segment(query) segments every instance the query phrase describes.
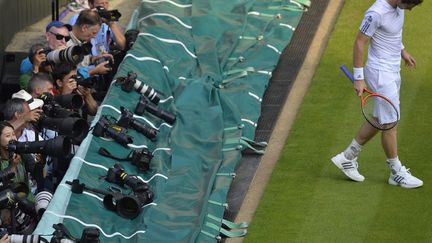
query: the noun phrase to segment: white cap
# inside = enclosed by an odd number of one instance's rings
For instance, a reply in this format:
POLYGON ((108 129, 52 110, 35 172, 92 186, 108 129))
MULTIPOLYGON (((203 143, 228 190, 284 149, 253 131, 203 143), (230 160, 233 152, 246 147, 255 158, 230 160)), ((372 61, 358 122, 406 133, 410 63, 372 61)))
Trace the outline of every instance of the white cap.
POLYGON ((33 110, 37 108, 41 108, 44 104, 43 100, 35 98, 32 97, 29 93, 24 90, 20 90, 19 92, 13 94, 12 97, 13 98, 17 98, 25 100, 29 105, 30 110, 33 110))

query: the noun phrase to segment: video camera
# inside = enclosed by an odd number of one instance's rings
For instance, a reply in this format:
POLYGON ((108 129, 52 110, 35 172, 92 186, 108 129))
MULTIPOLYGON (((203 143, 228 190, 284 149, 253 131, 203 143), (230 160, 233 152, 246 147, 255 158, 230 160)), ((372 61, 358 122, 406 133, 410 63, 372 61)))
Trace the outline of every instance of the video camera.
POLYGON ((160 99, 160 94, 154 89, 150 86, 136 79, 137 78, 137 74, 132 71, 129 71, 127 77, 118 77, 116 83, 116 84, 121 85, 122 90, 127 92, 131 92, 132 90, 133 89, 147 97, 150 101, 156 105, 159 103, 160 99))
POLYGON ((137 131, 141 133, 153 141, 156 137, 158 130, 155 129, 144 124, 139 122, 133 118, 133 113, 128 110, 122 106, 121 108, 120 106, 121 113, 121 117, 118 121, 117 124, 125 128, 132 128, 137 131))
POLYGON ((116 21, 118 21, 121 16, 122 16, 120 12, 119 11, 115 9, 116 10, 106 10, 105 8, 98 6, 100 7, 96 7, 98 13, 100 17, 105 19, 109 22, 116 21))
POLYGON ((134 143, 133 142, 133 138, 130 136, 126 134, 126 129, 120 126, 115 124, 115 122, 110 122, 107 116, 101 116, 101 117, 94 127, 93 130, 93 134, 98 137, 103 137, 107 136, 112 138, 117 142, 123 146, 128 148, 128 144, 134 143))

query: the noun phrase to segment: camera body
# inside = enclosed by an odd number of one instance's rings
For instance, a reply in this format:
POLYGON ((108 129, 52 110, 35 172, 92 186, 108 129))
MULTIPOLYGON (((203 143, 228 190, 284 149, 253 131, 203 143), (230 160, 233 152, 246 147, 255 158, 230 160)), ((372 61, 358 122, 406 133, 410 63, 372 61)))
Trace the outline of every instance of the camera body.
POLYGON ((102 58, 98 58, 95 62, 95 64, 96 66, 100 64, 101 63, 108 61, 108 64, 105 65, 106 68, 111 68, 111 70, 113 66, 113 62, 111 58, 109 57, 100 57, 102 58))
POLYGON ((77 75, 72 77, 77 83, 77 85, 84 86, 82 87, 90 88, 94 87, 94 86, 97 82, 97 77, 93 76, 86 78, 80 75, 77 75))
POLYGON ((106 116, 101 116, 101 117, 94 127, 93 130, 93 134, 98 137, 102 137, 107 136, 112 138, 117 142, 123 146, 128 148, 128 144, 133 143, 133 138, 130 136, 126 134, 126 129, 114 123, 110 122, 106 116))
POLYGON ((143 149, 136 151, 138 150, 134 150, 132 153, 131 160, 132 164, 136 166, 137 167, 139 171, 143 172, 148 170, 150 166, 150 162, 153 157, 152 153, 146 148, 143 148, 143 149))
POLYGON ((119 11, 115 9, 116 10, 106 10, 105 8, 98 6, 100 7, 96 7, 97 11, 100 16, 101 17, 105 19, 109 22, 116 21, 118 21, 121 16, 122 16, 120 12, 119 11))

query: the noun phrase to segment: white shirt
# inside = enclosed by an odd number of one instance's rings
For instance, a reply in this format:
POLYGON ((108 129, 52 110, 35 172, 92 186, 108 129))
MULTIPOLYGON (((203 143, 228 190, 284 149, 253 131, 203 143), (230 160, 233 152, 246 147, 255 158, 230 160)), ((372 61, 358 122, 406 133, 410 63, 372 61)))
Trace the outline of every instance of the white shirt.
POLYGON ((366 12, 362 23, 360 27, 360 31, 371 38, 370 45, 369 44, 367 65, 375 69, 393 72, 400 72, 401 52, 403 48, 402 41, 402 29, 404 21, 404 10, 397 7, 395 8, 390 5, 386 0, 377 0, 366 12))

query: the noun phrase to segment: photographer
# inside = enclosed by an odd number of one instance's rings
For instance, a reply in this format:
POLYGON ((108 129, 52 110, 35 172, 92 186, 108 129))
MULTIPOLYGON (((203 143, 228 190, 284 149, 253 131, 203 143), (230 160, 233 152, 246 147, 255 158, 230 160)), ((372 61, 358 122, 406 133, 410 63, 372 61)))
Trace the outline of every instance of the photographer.
POLYGON ((76 92, 81 95, 85 103, 85 112, 90 115, 94 116, 96 114, 98 106, 96 102, 91 93, 91 89, 77 84, 77 71, 76 67, 68 64, 63 65, 55 66, 54 70, 53 75, 58 94, 64 95, 76 92))
MULTIPOLYGON (((18 138, 18 142, 31 142, 43 140, 35 131, 30 123, 38 121, 42 112, 41 107, 43 105, 43 101, 39 99, 35 99, 29 94, 23 90, 14 94, 13 93, 13 98, 7 101, 3 112, 5 120, 15 128, 14 132, 18 138)), ((24 154, 22 157, 27 170, 35 180, 32 189, 32 193, 43 189, 44 181, 44 175, 45 159, 39 154, 24 154)))
POLYGON ((19 137, 24 136, 28 136, 29 126, 30 122, 34 122, 38 121, 41 114, 42 110, 43 101, 39 99, 33 99, 31 95, 24 90, 20 90, 19 92, 13 94, 11 99, 6 102, 5 107, 3 111, 4 119, 10 123, 15 127, 15 134, 19 137))
MULTIPOLYGON (((97 12, 90 10, 83 10, 79 15, 70 33, 71 39, 67 42, 67 46, 72 46, 77 45, 81 46, 87 43, 91 43, 91 39, 94 38, 101 27, 101 19, 97 12)), ((90 54, 85 56, 83 60, 80 64, 82 66, 88 67, 96 62, 98 59, 105 58, 113 59, 112 54, 105 53, 100 55, 94 56, 90 54)), ((97 64, 94 68, 90 68, 88 72, 90 76, 98 74, 102 75, 110 72, 111 68, 106 65, 109 64, 109 61, 104 61, 97 64)))
MULTIPOLYGON (((23 183, 28 186, 28 191, 30 191, 29 182, 25 168, 22 161, 21 156, 17 154, 13 154, 11 159, 9 157, 9 153, 6 149, 6 147, 11 140, 17 140, 14 131, 14 127, 9 123, 4 121, 0 123, 0 156, 1 158, 0 167, 3 172, 6 168, 7 169, 15 173, 13 180, 14 183, 23 183)), ((34 196, 29 192, 29 200, 34 196)))
POLYGON ((71 31, 72 27, 59 21, 51 21, 46 27, 45 38, 46 42, 44 46, 44 44, 36 44, 31 47, 29 52, 29 56, 22 60, 20 68, 21 77, 20 78, 20 85, 22 89, 26 89, 28 80, 30 79, 31 75, 40 71, 39 66, 46 61, 46 50, 51 50, 64 49, 66 46, 66 42, 70 40, 69 31, 71 31))
MULTIPOLYGON (((95 56, 105 53, 109 53, 111 50, 113 45, 120 50, 124 50, 126 45, 126 40, 122 29, 118 23, 118 21, 111 21, 102 17, 102 22, 101 28, 98 32, 95 37, 92 41, 93 46, 92 53, 95 56)), ((110 10, 108 0, 89 0, 89 5, 92 10, 102 9, 106 11, 110 10)), ((78 13, 70 18, 69 24, 74 25, 78 17, 78 13)))

